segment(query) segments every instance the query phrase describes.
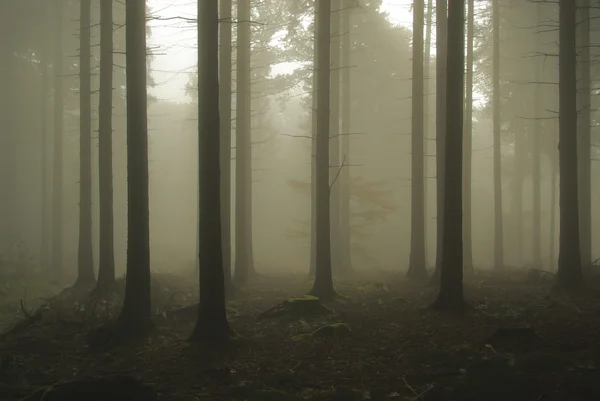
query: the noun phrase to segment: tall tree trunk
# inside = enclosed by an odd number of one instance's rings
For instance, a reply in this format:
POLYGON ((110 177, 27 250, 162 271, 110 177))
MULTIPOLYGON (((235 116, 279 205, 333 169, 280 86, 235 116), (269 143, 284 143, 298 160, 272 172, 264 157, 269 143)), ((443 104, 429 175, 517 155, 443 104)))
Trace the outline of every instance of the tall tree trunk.
POLYGON ((63 27, 64 19, 63 0, 56 0, 55 37, 54 84, 54 131, 53 156, 52 221, 51 268, 56 280, 62 279, 63 269, 63 136, 64 114, 64 93, 63 70, 63 59, 64 55, 63 44, 63 27))
POLYGON ((428 251, 429 247, 428 234, 428 206, 429 168, 429 158, 431 154, 430 147, 430 135, 431 131, 430 127, 433 120, 430 115, 430 93, 431 71, 431 43, 432 29, 433 7, 433 0, 428 0, 427 4, 425 40, 424 65, 424 89, 423 87, 424 97, 423 110, 424 118, 423 135, 425 143, 424 150, 424 162, 423 173, 425 181, 424 182, 423 197, 425 205, 424 208, 424 217, 425 263, 428 267, 428 251))
POLYGON ((523 138, 521 133, 517 132, 515 134, 514 164, 514 169, 512 181, 513 189, 513 199, 514 213, 516 233, 515 237, 516 245, 516 254, 515 261, 516 265, 521 265, 523 258, 523 192, 524 170, 524 162, 526 157, 523 138))
POLYGON ((332 270, 339 274, 342 270, 340 263, 340 185, 338 172, 341 167, 342 161, 340 157, 340 44, 340 18, 341 0, 331 0, 332 13, 331 14, 331 33, 330 48, 331 54, 330 91, 330 164, 332 168, 330 170, 330 180, 332 183, 330 201, 331 237, 332 270))
POLYGON ((330 201, 329 163, 330 93, 330 62, 331 0, 319 0, 317 4, 318 10, 317 14, 318 23, 318 62, 317 66, 318 88, 317 109, 316 186, 317 207, 316 214, 316 267, 314 284, 310 294, 323 299, 329 299, 334 298, 336 294, 333 286, 331 260, 330 201))
POLYGON ((437 309, 446 310, 456 310, 462 308, 464 302, 463 297, 463 253, 462 186, 463 120, 464 90, 463 85, 464 80, 465 47, 464 26, 465 0, 452 0, 449 5, 448 24, 447 78, 447 98, 446 102, 447 120, 445 158, 445 166, 444 223, 440 287, 438 296, 433 306, 437 309))
POLYGON ((250 234, 251 230, 251 224, 249 207, 251 187, 251 171, 247 171, 251 165, 251 145, 250 114, 251 110, 250 97, 250 21, 251 7, 249 2, 238 1, 237 46, 237 64, 236 127, 236 189, 235 212, 235 227, 236 245, 235 272, 234 279, 236 283, 243 285, 249 280, 252 269, 250 234))
POLYGON ((220 17, 219 76, 220 80, 219 93, 220 135, 221 184, 222 220, 222 228, 223 265, 226 293, 230 293, 233 289, 231 278, 231 182, 231 152, 232 132, 231 120, 232 114, 231 105, 232 97, 231 93, 232 83, 232 4, 231 0, 220 0, 220 17))
POLYGON ((351 2, 345 0, 342 14, 341 29, 342 41, 341 50, 342 52, 341 69, 341 140, 342 160, 345 160, 345 165, 341 170, 339 179, 340 193, 340 266, 345 271, 352 271, 351 251, 350 196, 350 145, 351 82, 350 77, 350 54, 351 48, 350 41, 351 27, 350 22, 351 2))
POLYGON ((560 191, 559 197, 560 219, 559 250, 557 284, 561 288, 573 289, 581 286, 583 281, 581 265, 579 219, 577 157, 577 108, 576 99, 577 95, 576 76, 576 8, 574 0, 559 0, 559 24, 560 28, 559 63, 559 147, 560 191))
MULTIPOLYGON (((541 123, 538 119, 541 117, 542 90, 540 82, 542 81, 542 62, 538 56, 535 60, 535 78, 534 101, 535 119, 533 122, 533 134, 531 139, 532 169, 532 215, 533 219, 532 224, 532 265, 536 268, 540 268, 542 263, 541 260, 541 159, 541 123)), ((537 44, 536 48, 540 49, 541 46, 539 33, 537 36, 537 44)), ((538 11, 541 6, 538 4, 538 11)), ((538 17, 538 22, 542 19, 538 17)))
POLYGON ((220 141, 222 134, 220 130, 218 66, 218 0, 213 0, 198 1, 198 97, 199 139, 198 143, 199 155, 199 214, 200 228, 199 232, 200 254, 200 300, 197 324, 191 336, 192 340, 214 343, 228 340, 233 333, 229 326, 226 314, 222 226, 223 222, 221 210, 221 191, 222 185, 220 167, 222 165, 220 141))
MULTIPOLYGON (((48 110, 48 60, 47 37, 48 33, 46 29, 47 25, 43 24, 41 31, 40 43, 41 49, 40 54, 41 76, 40 111, 40 141, 41 145, 40 162, 41 169, 40 173, 41 181, 40 186, 41 190, 40 205, 40 249, 39 253, 40 267, 45 271, 49 268, 49 254, 50 256, 48 222, 49 206, 48 185, 48 172, 49 168, 48 163, 48 120, 47 116, 48 110)), ((47 5, 45 2, 42 8, 45 20, 49 18, 47 5)))
POLYGON ((423 107, 424 99, 423 56, 424 0, 415 0, 413 7, 413 49, 412 72, 412 115, 411 158, 411 241, 409 263, 407 277, 416 281, 426 281, 428 276, 425 263, 424 211, 425 207, 424 196, 424 162, 423 158, 424 148, 424 139, 423 135, 424 121, 423 107))
POLYGON ((580 16, 578 25, 580 41, 579 80, 580 84, 577 102, 579 113, 578 142, 579 202, 579 215, 581 250, 581 260, 582 266, 590 266, 592 262, 592 229, 591 225, 592 219, 591 190, 591 127, 592 123, 591 116, 591 82, 590 31, 590 0, 580 0, 578 8, 580 16))
POLYGON ((118 325, 123 334, 131 336, 145 335, 153 326, 151 308, 151 299, 150 286, 151 282, 150 265, 149 228, 148 157, 147 107, 146 27, 146 4, 137 0, 126 0, 126 80, 127 102, 127 144, 128 206, 126 287, 122 311, 118 319, 118 325))
POLYGON ((493 86, 493 157, 494 205, 494 269, 503 269, 504 265, 504 240, 502 200, 501 162, 501 129, 500 96, 500 12, 498 0, 493 0, 492 5, 493 9, 493 86))
POLYGON ((315 0, 314 9, 314 24, 313 47, 313 64, 311 104, 312 109, 311 116, 311 157, 310 161, 311 165, 311 196, 310 245, 310 259, 309 276, 314 277, 316 270, 316 244, 317 240, 316 231, 316 181, 316 162, 317 130, 317 109, 318 87, 318 73, 317 69, 318 61, 318 20, 318 2, 315 0))
POLYGON ((463 183, 464 192, 463 207, 463 248, 464 266, 467 271, 473 271, 472 246, 472 182, 472 129, 473 95, 474 35, 474 0, 468 0, 467 31, 466 62, 466 80, 464 137, 463 172, 464 170, 463 183))
POLYGON ((80 0, 80 53, 79 62, 80 74, 80 166, 79 171, 80 175, 79 228, 78 259, 78 274, 75 286, 80 287, 89 287, 95 283, 93 259, 92 232, 92 185, 91 162, 91 68, 90 63, 91 9, 91 0, 80 0))
POLYGON ((101 32, 100 49, 101 55, 100 66, 99 133, 99 217, 100 235, 98 281, 97 290, 101 292, 106 291, 114 285, 115 281, 114 238, 113 185, 112 134, 113 80, 113 4, 111 0, 101 2, 100 6, 101 20, 100 26, 101 32))
POLYGON ((441 274, 442 252, 444 217, 444 172, 445 164, 444 160, 446 127, 446 90, 447 36, 448 32, 447 25, 447 14, 448 0, 436 0, 436 193, 436 244, 436 261, 435 270, 430 282, 435 283, 439 282, 441 274))

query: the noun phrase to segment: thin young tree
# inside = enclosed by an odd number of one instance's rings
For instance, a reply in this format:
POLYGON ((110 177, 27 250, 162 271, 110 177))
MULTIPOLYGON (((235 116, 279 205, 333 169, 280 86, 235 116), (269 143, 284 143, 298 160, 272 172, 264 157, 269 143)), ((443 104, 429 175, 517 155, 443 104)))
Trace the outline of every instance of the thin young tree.
POLYGON ((100 2, 100 14, 101 18, 100 29, 100 79, 99 102, 99 225, 100 232, 99 239, 99 263, 97 292, 105 292, 110 290, 115 282, 114 235, 113 188, 112 143, 112 122, 113 68, 113 0, 105 0, 100 2))
POLYGON ((474 0, 468 0, 467 15, 467 33, 466 56, 466 67, 465 88, 466 86, 465 101, 464 142, 463 165, 463 197, 463 249, 464 267, 466 271, 473 271, 472 244, 472 170, 472 138, 473 92, 474 54, 474 19, 475 13, 474 4, 474 0))
POLYGON ((325 300, 333 299, 336 295, 333 285, 331 262, 330 202, 329 158, 330 78, 330 60, 331 0, 318 0, 316 4, 317 10, 316 14, 318 29, 318 50, 317 79, 318 85, 317 104, 316 171, 316 260, 315 279, 311 294, 325 300))
POLYGON ((436 261, 434 273, 431 278, 431 283, 435 284, 439 283, 441 271, 444 216, 444 158, 446 122, 446 84, 447 23, 447 14, 448 0, 436 0, 436 193, 436 261))
POLYGON ((126 0, 126 72, 127 114, 127 173, 128 183, 127 192, 128 196, 127 255, 126 284, 123 306, 117 322, 118 328, 122 335, 135 337, 147 334, 154 326, 152 320, 150 283, 151 285, 149 231, 149 205, 147 103, 146 18, 146 6, 144 1, 134 0, 126 0))
POLYGON ((493 176, 494 198, 494 269, 502 269, 504 266, 504 241, 502 195, 501 170, 501 134, 500 91, 500 15, 499 0, 492 0, 493 60, 493 97, 492 101, 493 115, 493 176))
POLYGON ((51 269, 56 280, 61 280, 63 272, 63 154, 64 103, 63 60, 64 55, 63 42, 64 4, 62 0, 55 1, 55 17, 54 21, 55 25, 55 47, 53 64, 54 70, 54 111, 53 166, 52 199, 52 233, 51 256, 51 269))
POLYGON ((560 212, 559 235, 559 248, 557 286, 566 289, 575 289, 580 287, 583 282, 581 263, 581 251, 580 244, 577 160, 577 106, 576 99, 577 95, 576 62, 577 55, 576 42, 576 3, 572 0, 559 0, 559 168, 559 208, 560 212))
POLYGON ((218 0, 198 0, 197 5, 198 29, 198 113, 199 123, 198 127, 199 193, 199 226, 200 298, 197 323, 190 340, 208 343, 223 342, 231 338, 233 334, 228 323, 226 313, 224 276, 221 201, 221 162, 220 141, 219 92, 218 39, 219 16, 218 0))
POLYGON ((465 48, 464 26, 465 0, 452 0, 448 6, 447 79, 446 106, 447 114, 445 160, 444 228, 443 232, 441 273, 439 292, 433 307, 440 310, 459 310, 464 306, 463 289, 463 266, 462 173, 463 136, 464 76, 465 48))
MULTIPOLYGON (((535 75, 534 102, 535 118, 533 122, 533 131, 531 136, 532 188, 532 210, 533 214, 532 247, 532 265, 537 268, 541 267, 541 147, 541 134, 542 126, 539 120, 542 110, 542 88, 541 84, 543 69, 543 60, 538 55, 534 62, 535 75)), ((537 12, 537 20, 541 22, 541 4, 536 4, 537 12)), ((535 43, 537 49, 541 48, 541 36, 538 32, 535 43)))
POLYGON ((219 103, 220 125, 221 176, 222 228, 223 266, 226 291, 229 295, 233 290, 233 285, 231 279, 231 159, 232 127, 231 121, 232 113, 231 106, 232 96, 231 92, 232 86, 232 0, 220 0, 219 47, 219 77, 220 81, 219 92, 219 103))
POLYGON ((431 60, 431 42, 432 32, 433 10, 433 0, 427 0, 426 23, 424 53, 424 100, 423 109, 424 119, 423 135, 425 143, 424 152, 424 168, 423 173, 425 178, 424 185, 424 192, 423 197, 425 204, 424 215, 425 261, 428 267, 428 225, 427 223, 429 218, 428 209, 429 201, 428 190, 430 175, 428 167, 429 163, 428 161, 431 155, 430 146, 430 134, 433 130, 431 128, 432 119, 430 115, 430 104, 431 60))
POLYGON ((319 37, 318 24, 319 20, 318 15, 318 2, 315 0, 314 8, 313 45, 313 65, 311 103, 312 110, 311 115, 311 201, 311 212, 310 247, 309 276, 314 278, 316 270, 316 245, 317 241, 316 226, 316 212, 317 208, 316 203, 316 184, 317 180, 316 175, 316 157, 317 135, 317 111, 318 89, 318 73, 317 69, 318 61, 318 45, 319 37))
POLYGON ((91 160, 91 59, 90 49, 91 27, 91 0, 80 0, 80 49, 79 62, 80 92, 79 96, 80 106, 80 165, 79 169, 80 177, 79 193, 80 197, 79 204, 79 227, 78 250, 78 272, 75 287, 80 288, 87 288, 95 284, 92 237, 92 183, 91 160))
POLYGON ((424 4, 424 0, 415 0, 413 7, 413 49, 412 72, 412 115, 411 158, 411 239, 409 263, 407 277, 415 281, 426 281, 428 277, 425 263, 425 236, 424 225, 425 221, 424 180, 424 139, 423 135, 424 125, 424 112, 423 108, 424 98, 423 49, 424 4))
POLYGON ((251 6, 249 1, 239 1, 237 7, 237 32, 236 119, 236 156, 235 160, 236 176, 235 223, 235 244, 236 250, 234 278, 235 283, 242 285, 247 283, 253 270, 251 234, 252 230, 250 217, 251 209, 249 205, 252 188, 251 175, 251 121, 250 64, 251 6))

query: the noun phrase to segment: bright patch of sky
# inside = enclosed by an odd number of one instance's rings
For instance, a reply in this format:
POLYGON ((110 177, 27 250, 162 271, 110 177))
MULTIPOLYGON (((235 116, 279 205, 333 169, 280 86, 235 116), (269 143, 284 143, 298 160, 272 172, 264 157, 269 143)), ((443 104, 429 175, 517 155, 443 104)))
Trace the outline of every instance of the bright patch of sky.
MULTIPOLYGON (((189 97, 185 94, 185 88, 191 73, 195 72, 197 55, 196 46, 197 41, 195 24, 188 21, 196 17, 196 0, 149 0, 148 3, 153 15, 156 19, 149 22, 152 29, 152 35, 149 45, 155 55, 152 65, 153 72, 157 85, 151 92, 160 99, 182 102, 188 101, 189 97)), ((383 11, 387 12, 391 23, 410 27, 412 23, 412 15, 410 9, 411 0, 383 0, 383 11)), ((283 63, 273 67, 273 74, 288 73, 295 67, 292 63, 283 63)))

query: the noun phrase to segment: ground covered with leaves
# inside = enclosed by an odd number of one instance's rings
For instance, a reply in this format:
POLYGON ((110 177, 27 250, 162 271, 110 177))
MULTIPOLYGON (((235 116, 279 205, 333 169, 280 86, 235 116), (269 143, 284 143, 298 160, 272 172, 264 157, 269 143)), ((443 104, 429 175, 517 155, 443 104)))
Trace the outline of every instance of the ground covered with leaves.
MULTIPOLYGON (((434 288, 410 284, 395 274, 359 275, 335 281, 340 298, 319 307, 313 298, 301 298, 312 286, 306 277, 261 277, 238 293, 228 304, 229 320, 238 337, 227 349, 207 349, 186 340, 194 325, 194 314, 182 308, 198 299, 192 276, 157 275, 153 277, 153 299, 157 329, 149 338, 137 344, 119 345, 90 340, 90 331, 118 315, 122 292, 122 282, 114 295, 101 301, 67 291, 54 298, 45 298, 35 310, 20 302, 3 309, 2 321, 7 331, 0 339, 0 400, 18 400, 58 382, 117 374, 139 379, 158 393, 158 400, 181 401, 204 400, 340 400, 462 400, 596 401, 600 399, 600 297, 593 289, 573 295, 551 291, 552 281, 515 272, 500 278, 481 273, 471 277, 466 285, 467 310, 460 314, 438 313, 429 308, 437 293, 434 288), (304 311, 297 303, 307 301, 311 306, 304 311)), ((29 400, 44 398, 44 391, 29 400)))

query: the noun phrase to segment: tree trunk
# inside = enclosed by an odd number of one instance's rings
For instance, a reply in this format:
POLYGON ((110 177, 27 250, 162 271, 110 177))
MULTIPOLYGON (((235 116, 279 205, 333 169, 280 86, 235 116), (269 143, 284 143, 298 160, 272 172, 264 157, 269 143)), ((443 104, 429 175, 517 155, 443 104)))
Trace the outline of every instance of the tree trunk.
POLYGON ((63 44, 63 27, 64 19, 63 0, 56 1, 55 36, 54 85, 54 126, 53 161, 52 216, 52 222, 51 267, 56 280, 61 280, 63 272, 63 136, 64 114, 64 93, 63 70, 63 59, 64 55, 63 44))
POLYGON ((514 215, 516 232, 515 236, 516 246, 516 252, 515 263, 518 267, 522 263, 523 259, 523 192, 524 170, 524 163, 526 155, 524 147, 524 143, 522 133, 517 132, 515 133, 514 166, 514 170, 512 179, 513 191, 513 197, 514 215))
POLYGON ((578 92, 577 107, 579 111, 578 143, 579 201, 579 215, 581 250, 581 260, 582 266, 592 266, 592 229, 591 224, 592 220, 591 189, 591 128, 592 124, 591 115, 591 82, 590 31, 590 0, 580 0, 578 8, 580 16, 578 25, 580 40, 579 80, 580 86, 578 92))
POLYGON ((151 310, 149 228, 148 155, 147 108, 146 24, 146 4, 137 0, 126 0, 126 49, 127 133, 128 214, 127 237, 128 245, 125 295, 122 310, 118 320, 119 329, 125 336, 140 336, 146 334, 153 326, 151 310))
POLYGON ((250 95, 250 17, 251 11, 249 2, 238 1, 237 46, 237 78, 236 113, 236 181, 235 226, 236 244, 235 273, 234 278, 235 282, 241 285, 246 284, 249 280, 252 268, 251 251, 251 225, 249 205, 251 188, 251 171, 249 171, 251 154, 250 121, 251 104, 250 95))
POLYGON ((317 108, 318 86, 318 73, 317 69, 318 61, 318 31, 318 2, 315 0, 313 47, 313 64, 311 104, 312 109, 311 118, 311 157, 310 161, 311 165, 311 214, 310 237, 310 259, 309 276, 314 278, 316 270, 316 209, 316 162, 317 130, 317 108))
POLYGON ((232 132, 231 120, 232 114, 231 105, 232 97, 231 93, 232 85, 232 4, 231 0, 220 0, 220 17, 219 76, 220 81, 219 92, 220 136, 221 184, 221 198, 222 208, 221 212, 222 226, 223 267, 226 293, 231 293, 233 286, 231 279, 231 183, 231 152, 232 132))
POLYGON ((442 253, 444 213, 444 161, 446 126, 446 86, 447 28, 447 12, 448 0, 436 0, 436 192, 436 207, 437 211, 436 222, 436 260, 435 271, 431 278, 431 282, 435 284, 439 282, 441 274, 442 253))
POLYGON ((574 289, 580 287, 583 281, 581 266, 579 219, 577 157, 577 108, 576 99, 577 95, 576 74, 576 6, 574 0, 559 0, 559 24, 560 28, 559 63, 559 159, 560 181, 559 197, 560 219, 559 249, 557 286, 567 289, 574 289))
POLYGON ((102 1, 100 5, 101 21, 100 25, 101 32, 100 49, 101 55, 100 66, 99 133, 99 211, 100 241, 99 252, 98 291, 107 291, 115 284, 114 235, 113 187, 112 132, 113 78, 113 6, 112 1, 102 1))
MULTIPOLYGON (((533 218, 532 225, 532 265, 536 268, 540 268, 542 264, 541 259, 541 158, 541 123, 538 119, 541 117, 542 89, 540 84, 538 83, 542 81, 542 61, 540 57, 536 57, 535 64, 535 78, 534 101, 535 119, 533 123, 533 134, 531 139, 532 169, 532 214, 533 218)), ((542 46, 538 38, 538 43, 537 50, 542 46)), ((541 6, 537 5, 538 9, 541 6)))
POLYGON ((91 162, 91 70, 90 61, 91 9, 91 0, 80 0, 80 55, 79 59, 80 95, 80 179, 79 192, 80 196, 79 207, 79 232, 78 255, 78 274, 75 286, 85 288, 95 284, 95 277, 93 261, 92 230, 92 185, 91 162))
POLYGON ((192 340, 212 343, 227 341, 233 334, 228 323, 226 314, 223 251, 221 200, 221 190, 222 185, 220 167, 222 165, 220 148, 220 128, 219 105, 218 60, 218 0, 213 0, 198 1, 198 72, 199 164, 199 214, 200 228, 199 232, 200 254, 200 299, 197 324, 191 336, 192 340))
MULTIPOLYGON (((48 33, 46 29, 48 25, 43 25, 41 32, 40 43, 41 49, 40 54, 41 76, 40 111, 40 141, 41 145, 40 150, 40 176, 41 180, 40 184, 41 192, 40 203, 40 247, 39 256, 40 268, 45 271, 48 269, 50 252, 49 241, 50 241, 49 234, 48 214, 49 210, 48 181, 48 172, 49 168, 48 163, 48 120, 47 116, 48 110, 48 60, 47 37, 48 33)), ((43 4, 43 11, 44 17, 47 21, 48 15, 47 4, 43 4)))
POLYGON ((549 245, 549 266, 553 272, 556 268, 556 254, 555 250, 556 236, 556 204, 557 194, 556 188, 558 169, 558 148, 554 134, 552 137, 552 142, 551 167, 550 212, 550 219, 549 236, 550 240, 549 245))
POLYGON ((351 27, 350 22, 351 5, 349 1, 345 1, 342 13, 341 30, 342 39, 341 84, 341 140, 342 160, 345 160, 345 165, 342 169, 339 177, 340 195, 340 267, 345 271, 353 271, 351 256, 351 251, 350 196, 350 123, 351 101, 350 58, 351 47, 350 42, 351 27))
POLYGON ((424 101, 423 56, 423 36, 424 14, 424 0, 415 0, 413 7, 413 49, 412 72, 412 115, 411 158, 411 239, 409 263, 407 277, 415 281, 426 281, 428 277, 425 261, 424 212, 425 207, 424 196, 424 162, 423 158, 424 148, 424 139, 423 134, 424 122, 423 105, 424 101))
POLYGON ((502 199, 501 164, 501 129, 500 96, 500 12, 498 0, 493 0, 492 6, 493 8, 493 84, 493 154, 494 205, 494 269, 499 270, 504 268, 504 241, 502 199))
POLYGON ((332 268, 334 272, 339 273, 343 271, 340 265, 340 193, 339 170, 342 164, 342 160, 340 156, 340 44, 340 18, 341 0, 331 0, 332 7, 331 20, 331 33, 330 48, 331 54, 330 91, 330 166, 330 183, 332 181, 330 203, 332 268))
POLYGON ((429 164, 429 159, 431 155, 430 144, 430 126, 432 119, 430 115, 430 92, 431 70, 431 44, 432 28, 433 6, 433 0, 428 0, 427 5, 425 43, 424 64, 424 97, 423 110, 424 118, 423 135, 425 143, 424 150, 424 162, 423 173, 425 181, 424 182, 423 197, 425 205, 424 208, 424 218, 425 258, 425 263, 427 267, 429 257, 428 251, 429 247, 428 234, 428 226, 429 218, 428 207, 429 203, 428 200, 429 172, 428 168, 429 164))
POLYGON ((316 4, 318 10, 317 14, 318 23, 318 62, 317 66, 318 76, 317 118, 316 175, 316 196, 317 200, 316 207, 316 267, 314 284, 310 294, 326 300, 334 298, 336 294, 333 286, 331 262, 330 199, 329 164, 330 92, 330 62, 331 0, 319 0, 316 4))
POLYGON ((467 30, 466 63, 466 82, 464 136, 463 173, 463 186, 464 190, 463 209, 463 246, 464 268, 468 271, 473 271, 472 246, 472 182, 472 127, 473 97, 474 35, 474 0, 468 0, 467 30))
POLYGON ((433 306, 437 309, 446 310, 456 310, 461 309, 464 303, 463 296, 463 253, 462 186, 463 120, 464 90, 463 85, 464 80, 465 47, 464 26, 465 0, 453 0, 449 6, 448 24, 447 79, 447 95, 446 108, 447 112, 446 131, 445 166, 444 223, 440 285, 438 296, 433 306))

